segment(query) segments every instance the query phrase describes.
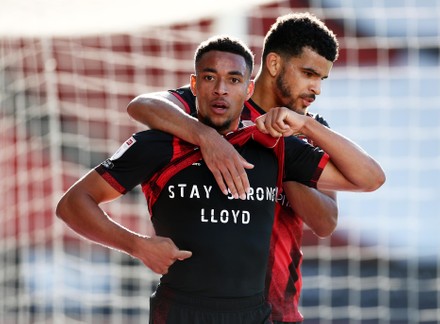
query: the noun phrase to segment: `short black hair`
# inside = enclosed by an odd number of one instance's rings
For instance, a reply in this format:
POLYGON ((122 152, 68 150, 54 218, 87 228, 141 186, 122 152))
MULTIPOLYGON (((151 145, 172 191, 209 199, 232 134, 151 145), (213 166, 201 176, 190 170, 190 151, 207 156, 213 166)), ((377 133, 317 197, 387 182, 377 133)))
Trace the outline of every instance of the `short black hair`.
POLYGON ((214 36, 201 43, 196 49, 194 57, 195 65, 199 62, 202 56, 206 53, 212 51, 218 51, 227 52, 239 55, 245 59, 246 65, 249 71, 249 75, 252 75, 253 70, 254 66, 254 55, 247 45, 239 39, 228 36, 218 35, 220 36, 214 36))
POLYGON ((274 52, 282 56, 287 58, 300 55, 304 47, 308 47, 331 62, 336 61, 338 57, 339 45, 335 35, 324 23, 311 13, 307 12, 301 13, 291 13, 278 17, 276 21, 271 27, 265 37, 262 58, 265 59, 270 52, 274 52))

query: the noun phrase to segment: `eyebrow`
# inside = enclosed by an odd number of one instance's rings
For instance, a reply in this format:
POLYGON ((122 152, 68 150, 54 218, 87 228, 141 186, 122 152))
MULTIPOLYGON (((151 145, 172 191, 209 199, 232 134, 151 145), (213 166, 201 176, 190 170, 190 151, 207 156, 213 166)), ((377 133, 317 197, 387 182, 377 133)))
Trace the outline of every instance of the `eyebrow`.
MULTIPOLYGON (((231 75, 238 75, 244 77, 244 75, 241 71, 235 70, 231 71, 229 71, 228 74, 231 75)), ((218 73, 217 72, 217 70, 212 68, 205 68, 201 71, 204 72, 218 73)))
POLYGON ((317 76, 321 77, 322 79, 326 79, 329 77, 327 76, 323 76, 314 69, 312 68, 303 68, 304 71, 307 71, 316 75, 317 76))

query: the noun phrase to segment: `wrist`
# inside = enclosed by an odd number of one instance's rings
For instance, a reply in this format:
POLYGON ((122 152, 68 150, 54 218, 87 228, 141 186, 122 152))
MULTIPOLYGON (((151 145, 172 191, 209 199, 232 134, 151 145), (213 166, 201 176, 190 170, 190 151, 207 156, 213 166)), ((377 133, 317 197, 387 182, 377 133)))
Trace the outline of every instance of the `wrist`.
POLYGON ((148 236, 144 236, 136 233, 132 233, 131 237, 130 242, 126 247, 125 252, 131 256, 135 258, 139 258, 140 254, 141 256, 142 254, 145 249, 145 240, 149 238, 148 236))
POLYGON ((199 126, 194 134, 196 136, 194 142, 195 145, 200 147, 204 147, 206 143, 210 143, 214 142, 219 139, 220 135, 215 129, 200 122, 199 121, 199 126))
POLYGON ((313 130, 314 124, 313 126, 314 119, 307 116, 301 116, 302 120, 303 118, 303 123, 301 128, 299 129, 299 133, 304 136, 312 139, 314 131, 313 130))

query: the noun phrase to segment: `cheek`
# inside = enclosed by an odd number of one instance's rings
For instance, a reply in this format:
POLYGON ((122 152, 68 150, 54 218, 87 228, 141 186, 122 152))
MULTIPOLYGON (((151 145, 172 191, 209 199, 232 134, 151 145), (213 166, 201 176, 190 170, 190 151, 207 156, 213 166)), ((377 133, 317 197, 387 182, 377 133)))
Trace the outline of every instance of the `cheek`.
POLYGON ((308 92, 309 85, 311 81, 304 78, 299 78, 298 81, 299 82, 291 83, 290 90, 291 93, 293 98, 297 98, 301 95, 308 92))
POLYGON ((196 103, 197 111, 203 114, 206 111, 205 106, 206 108, 206 103, 203 99, 203 96, 200 96, 200 93, 196 98, 196 103))

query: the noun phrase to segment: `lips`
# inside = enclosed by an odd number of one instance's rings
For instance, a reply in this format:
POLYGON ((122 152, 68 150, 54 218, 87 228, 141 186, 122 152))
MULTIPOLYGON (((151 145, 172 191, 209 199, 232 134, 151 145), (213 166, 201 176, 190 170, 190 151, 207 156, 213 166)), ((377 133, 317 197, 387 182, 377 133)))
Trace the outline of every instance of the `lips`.
POLYGON ((302 98, 305 106, 310 106, 315 100, 315 98, 313 97, 304 97, 302 98))
POLYGON ((218 113, 222 113, 226 111, 229 107, 229 105, 226 101, 220 100, 216 100, 212 102, 211 101, 211 106, 214 112, 218 113))

